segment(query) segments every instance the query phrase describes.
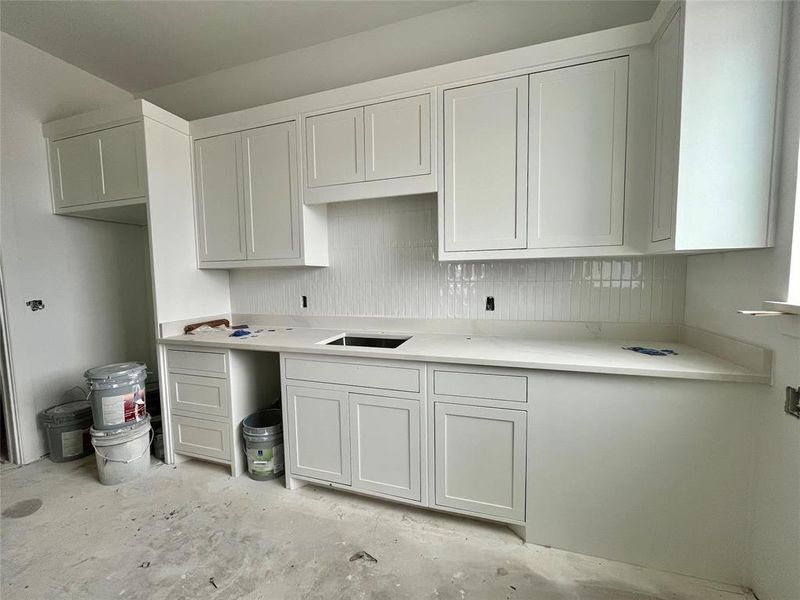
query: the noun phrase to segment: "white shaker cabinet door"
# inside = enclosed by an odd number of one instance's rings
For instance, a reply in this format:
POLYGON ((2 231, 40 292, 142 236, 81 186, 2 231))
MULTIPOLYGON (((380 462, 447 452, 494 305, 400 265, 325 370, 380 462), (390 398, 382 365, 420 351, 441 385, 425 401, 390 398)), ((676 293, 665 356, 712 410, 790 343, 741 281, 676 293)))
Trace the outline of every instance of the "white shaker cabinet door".
POLYGON ((273 259, 294 258, 299 256, 299 202, 297 178, 296 143, 296 122, 288 122, 242 132, 243 172, 247 250, 247 259, 273 259))
POLYGON ((471 251, 526 248, 527 192, 528 79, 524 76, 444 90, 444 251, 471 251))
POLYGON ((289 462, 291 474, 305 476, 331 482, 349 485, 351 473, 350 466, 350 434, 347 393, 341 391, 287 386, 285 399, 288 403, 288 430, 286 439, 289 446, 289 462))
POLYGON ((198 224, 198 241, 200 261, 210 261, 242 260, 246 258, 244 206, 240 175, 241 151, 241 137, 239 133, 235 133, 199 140, 195 144, 196 195, 198 224))
POLYGON ((365 107, 366 177, 367 181, 422 175, 430 173, 431 168, 430 157, 430 94, 384 102, 365 107))
POLYGON ((103 201, 116 201, 147 196, 146 170, 145 166, 143 126, 140 122, 122 126, 98 132, 96 138, 99 166, 101 193, 103 201))
POLYGON ((56 141, 50 143, 50 152, 52 187, 56 209, 70 207, 99 202, 103 200, 98 183, 99 176, 96 157, 96 141, 93 135, 88 134, 56 141))
POLYGON ((677 196, 677 181, 679 132, 681 47, 680 33, 681 27, 681 13, 678 11, 656 44, 657 77, 657 92, 655 164, 651 241, 656 242, 672 238, 672 233, 677 196))
POLYGON ((352 109, 308 117, 305 122, 306 132, 307 185, 311 188, 365 181, 364 164, 364 108, 360 107, 352 109))
POLYGON ((547 248, 621 245, 623 240, 624 194, 626 147, 628 58, 622 57, 532 74, 530 78, 528 248, 547 248))
POLYGON ((373 491, 414 500, 421 500, 421 441, 420 401, 416 400, 357 394, 350 394, 350 428, 353 454, 352 459, 352 480, 354 488, 373 491))
POLYGON ((521 521, 525 519, 526 445, 526 423, 527 413, 523 411, 441 403, 435 405, 435 492, 437 505, 468 511, 476 514, 521 521))

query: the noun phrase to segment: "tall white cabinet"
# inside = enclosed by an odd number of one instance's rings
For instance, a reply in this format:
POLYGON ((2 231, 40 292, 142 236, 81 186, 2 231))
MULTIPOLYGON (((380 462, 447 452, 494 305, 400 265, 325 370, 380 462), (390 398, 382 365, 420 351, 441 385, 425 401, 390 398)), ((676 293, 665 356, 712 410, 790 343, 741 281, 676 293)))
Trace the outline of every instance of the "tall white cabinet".
POLYGON ((195 184, 198 259, 201 268, 227 268, 247 266, 267 266, 328 265, 326 207, 307 207, 301 203, 297 155, 297 121, 291 120, 248 130, 195 140, 195 184))
POLYGON ((772 244, 774 210, 772 169, 776 126, 776 112, 781 40, 782 2, 689 2, 680 4, 677 11, 665 22, 656 40, 656 118, 655 157, 649 250, 653 252, 692 252, 764 247, 772 244))

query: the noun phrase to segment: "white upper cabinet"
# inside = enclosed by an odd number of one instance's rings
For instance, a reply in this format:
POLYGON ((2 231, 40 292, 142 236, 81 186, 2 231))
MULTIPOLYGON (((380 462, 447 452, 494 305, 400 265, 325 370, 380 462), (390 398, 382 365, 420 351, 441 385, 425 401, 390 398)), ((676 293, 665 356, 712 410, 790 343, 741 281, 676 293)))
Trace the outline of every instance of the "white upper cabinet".
POLYGON ((782 2, 688 2, 679 4, 679 9, 665 25, 656 42, 656 134, 650 252, 692 252, 764 247, 771 245, 774 213, 772 168, 775 142, 776 110, 781 44, 782 2))
POLYGON ((654 181, 651 241, 656 242, 671 239, 677 188, 677 158, 679 127, 681 18, 679 13, 674 16, 658 41, 655 48, 656 60, 656 116, 654 181))
POLYGON ((364 181, 364 108, 356 108, 310 117, 306 121, 307 175, 307 183, 310 188, 364 181))
POLYGON ((529 156, 528 177, 528 248, 559 248, 622 245, 624 210, 628 57, 622 57, 533 74, 530 78, 529 156))
POLYGON ((197 242, 200 268, 268 267, 273 266, 328 266, 327 215, 326 206, 308 207, 301 204, 297 148, 298 130, 296 119, 249 130, 196 140, 195 151, 197 242))
POLYGON ((140 123, 134 123, 98 132, 96 141, 99 158, 101 193, 103 201, 115 201, 141 197, 147 195, 146 171, 144 155, 144 140, 143 129, 140 123))
POLYGON ((294 122, 272 125, 242 133, 243 171, 247 251, 248 259, 283 259, 299 257, 299 201, 297 181, 296 142, 296 127, 294 122))
POLYGON ((311 114, 304 117, 304 181, 303 200, 306 205, 372 198, 409 195, 436 191, 436 175, 431 147, 433 136, 433 93, 429 91, 406 97, 391 97, 366 105, 320 114, 311 114))
POLYGON ((430 94, 417 96, 370 105, 364 108, 365 128, 366 180, 376 180, 423 175, 431 172, 430 105, 430 94))
POLYGON ((195 142, 195 158, 198 246, 201 261, 225 261, 246 259, 244 203, 241 176, 241 137, 239 133, 234 133, 201 140, 195 142))
POLYGON ((82 135, 52 142, 49 149, 50 155, 52 185, 56 211, 62 208, 94 203, 102 201, 99 183, 99 166, 96 161, 95 138, 91 135, 82 135))
POLYGON ((444 91, 444 178, 443 185, 444 251, 470 251, 525 248, 527 243, 527 225, 528 78, 524 76, 451 89, 444 91))
POLYGON ((139 199, 143 202, 147 194, 146 169, 144 151, 143 125, 138 122, 50 142, 51 177, 56 212, 84 205, 139 199))

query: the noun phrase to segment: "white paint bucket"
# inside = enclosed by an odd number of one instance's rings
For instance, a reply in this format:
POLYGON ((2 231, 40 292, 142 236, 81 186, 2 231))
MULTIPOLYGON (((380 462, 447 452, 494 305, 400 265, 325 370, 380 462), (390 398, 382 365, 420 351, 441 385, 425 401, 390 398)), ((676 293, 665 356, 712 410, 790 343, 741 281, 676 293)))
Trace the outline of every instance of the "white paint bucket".
POLYGON ((146 413, 145 390, 146 364, 137 362, 111 364, 92 368, 83 373, 90 389, 89 397, 92 407, 94 429, 107 430, 117 429, 125 425, 142 420, 146 413))
POLYGON ((115 430, 99 430, 93 427, 90 431, 95 452, 100 483, 106 485, 115 485, 136 479, 150 467, 150 445, 152 441, 152 429, 149 415, 145 415, 144 419, 115 430))

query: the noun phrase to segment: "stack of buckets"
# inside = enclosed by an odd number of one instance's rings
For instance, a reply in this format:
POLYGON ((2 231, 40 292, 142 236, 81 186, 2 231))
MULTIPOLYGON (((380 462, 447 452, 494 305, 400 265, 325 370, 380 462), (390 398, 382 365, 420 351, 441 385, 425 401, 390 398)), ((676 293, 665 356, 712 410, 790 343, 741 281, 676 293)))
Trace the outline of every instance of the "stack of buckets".
POLYGON ((93 421, 93 425, 90 429, 91 442, 94 446, 100 482, 105 485, 116 485, 139 477, 150 466, 150 446, 152 439, 150 416, 146 411, 145 394, 146 364, 136 362, 127 362, 96 367, 86 371, 84 375, 88 383, 93 421))

